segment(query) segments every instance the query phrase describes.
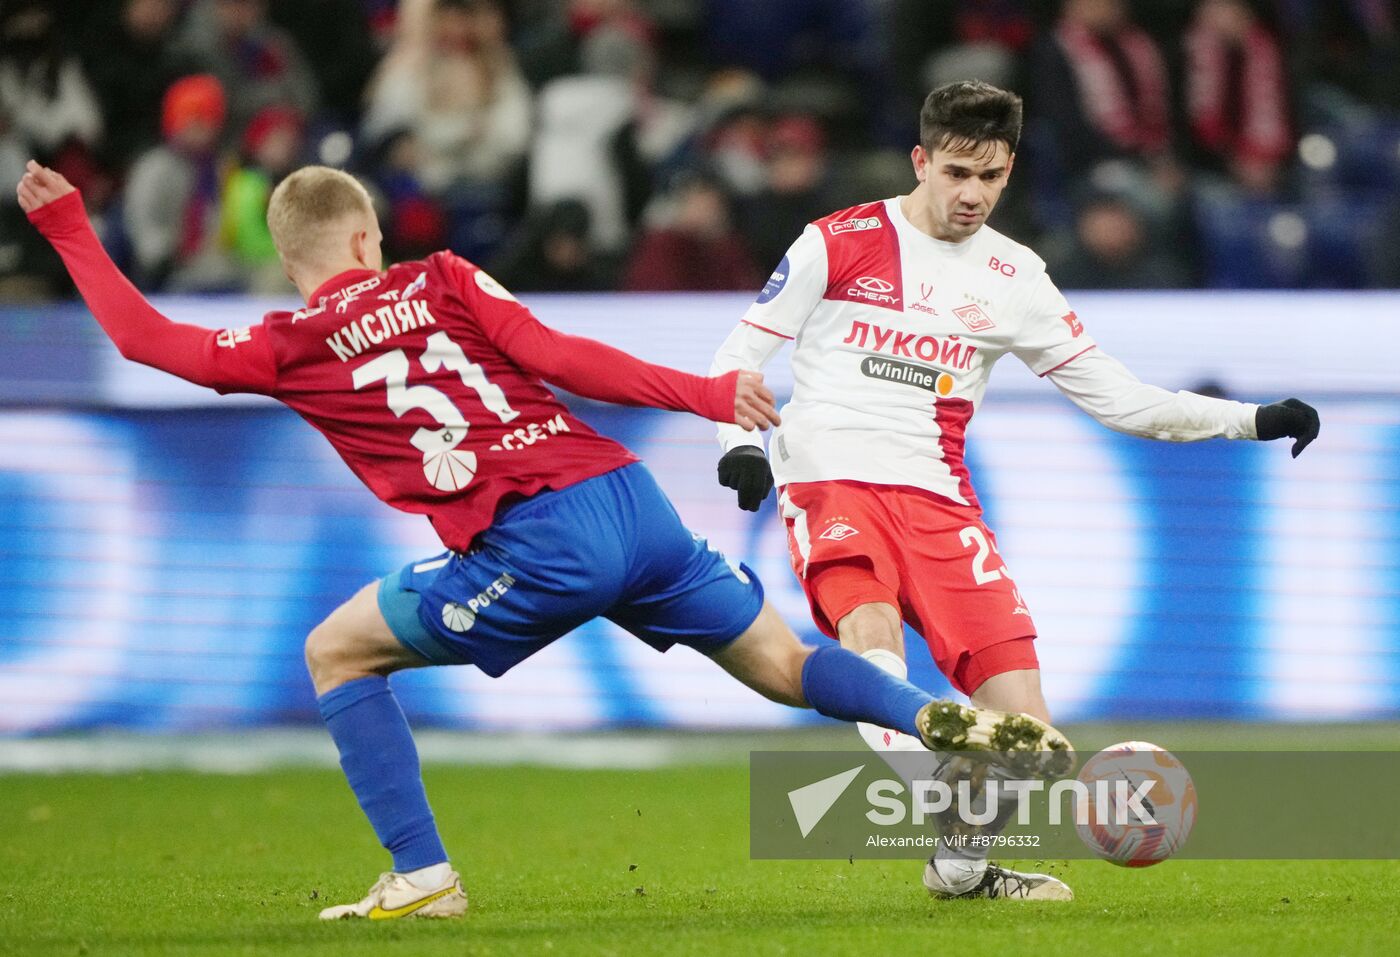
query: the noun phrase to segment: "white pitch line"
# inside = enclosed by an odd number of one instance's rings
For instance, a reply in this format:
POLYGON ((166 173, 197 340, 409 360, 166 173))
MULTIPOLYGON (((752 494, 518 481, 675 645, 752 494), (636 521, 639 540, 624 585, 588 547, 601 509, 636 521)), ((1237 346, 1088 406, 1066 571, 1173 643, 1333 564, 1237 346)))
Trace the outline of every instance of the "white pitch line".
MULTIPOLYGON (((312 729, 273 730, 188 736, 105 733, 76 737, 0 739, 0 773, 117 772, 183 770, 225 774, 252 773, 281 768, 338 768, 337 753, 325 732, 312 729)), ((522 733, 491 735, 426 730, 415 734, 422 762, 486 766, 531 766, 579 769, 645 770, 686 765, 745 764, 750 750, 774 746, 774 738, 759 731, 753 735, 647 734, 613 733, 566 735, 522 733)))

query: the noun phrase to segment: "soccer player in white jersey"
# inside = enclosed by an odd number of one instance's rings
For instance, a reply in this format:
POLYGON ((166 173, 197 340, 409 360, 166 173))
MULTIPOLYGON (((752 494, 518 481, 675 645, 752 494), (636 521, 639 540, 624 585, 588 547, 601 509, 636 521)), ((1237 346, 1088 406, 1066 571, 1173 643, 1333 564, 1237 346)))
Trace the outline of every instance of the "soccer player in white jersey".
MULTIPOLYGON (((721 425, 720 482, 738 491, 740 507, 756 511, 776 480, 793 563, 819 629, 897 675, 906 676, 901 620, 923 636, 940 671, 978 706, 1050 718, 1041 690, 1033 620, 999 555, 964 464, 964 435, 996 361, 1010 352, 1104 425, 1121 432, 1168 441, 1295 438, 1294 457, 1319 434, 1318 413, 1295 398, 1263 407, 1148 386, 1099 348, 1047 274, 1041 257, 986 225, 1013 168, 1023 113, 1019 96, 979 81, 940 86, 927 97, 920 115, 920 142, 910 154, 917 184, 908 194, 835 212, 806 226, 715 358, 714 371, 761 368, 790 340, 795 387, 767 456, 757 433, 721 425)), ((925 868, 924 883, 934 895, 1068 899, 1070 890, 1053 877, 1020 874, 944 848, 925 868)), ((911 737, 864 724, 860 733, 876 751, 920 749, 911 737)))

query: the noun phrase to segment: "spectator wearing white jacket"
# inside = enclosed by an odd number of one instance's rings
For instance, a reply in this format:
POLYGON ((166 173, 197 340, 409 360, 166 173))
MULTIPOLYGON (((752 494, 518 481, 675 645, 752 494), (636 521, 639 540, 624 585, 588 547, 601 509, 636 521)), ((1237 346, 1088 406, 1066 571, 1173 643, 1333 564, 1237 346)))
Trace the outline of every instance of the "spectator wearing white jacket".
POLYGON ((363 133, 372 142, 403 131, 413 136, 420 161, 419 178, 429 191, 440 194, 464 183, 500 182, 523 160, 530 139, 533 99, 508 43, 504 13, 495 0, 404 0, 400 9, 397 37, 370 84, 363 133))

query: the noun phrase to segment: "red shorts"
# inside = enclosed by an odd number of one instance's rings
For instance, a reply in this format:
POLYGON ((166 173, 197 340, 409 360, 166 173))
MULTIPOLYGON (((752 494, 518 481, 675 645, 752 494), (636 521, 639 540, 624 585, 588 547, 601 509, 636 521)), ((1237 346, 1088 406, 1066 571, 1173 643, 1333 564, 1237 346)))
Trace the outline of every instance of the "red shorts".
POLYGON ((956 504, 920 488, 844 481, 787 484, 780 491, 780 507, 787 530, 793 568, 802 583, 816 624, 824 634, 836 637, 836 624, 859 605, 877 601, 891 604, 926 641, 936 665, 957 689, 970 695, 987 678, 1007 671, 1039 668, 1033 645, 1035 625, 996 548, 995 536, 981 519, 980 509, 956 504))

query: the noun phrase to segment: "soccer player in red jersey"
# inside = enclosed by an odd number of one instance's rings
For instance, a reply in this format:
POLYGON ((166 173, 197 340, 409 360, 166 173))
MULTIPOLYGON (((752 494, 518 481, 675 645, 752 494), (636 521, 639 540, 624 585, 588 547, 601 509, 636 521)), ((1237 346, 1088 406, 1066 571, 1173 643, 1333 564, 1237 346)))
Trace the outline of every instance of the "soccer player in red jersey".
POLYGON ((426 515, 447 550, 363 588, 310 633, 305 652, 320 708, 352 790, 395 865, 360 902, 325 909, 322 919, 456 916, 466 912, 467 897, 441 843, 424 791, 415 744, 386 677, 394 671, 436 664, 471 664, 496 677, 562 635, 595 617, 606 616, 660 651, 680 643, 701 651, 746 684, 775 701, 901 730, 932 746, 978 749, 1017 733, 1022 750, 1068 750, 1064 737, 1039 721, 943 703, 837 645, 805 647, 764 601, 761 586, 749 570, 732 566, 685 527, 646 469, 624 447, 594 432, 553 396, 544 380, 591 399, 682 411, 751 429, 779 423, 760 374, 738 370, 708 379, 652 365, 597 342, 547 329, 485 272, 447 251, 382 270, 380 231, 368 195, 352 176, 326 167, 304 167, 280 183, 269 202, 268 222, 285 269, 307 304, 302 310, 270 312, 259 326, 219 331, 172 322, 158 313, 118 271, 92 232, 79 195, 63 177, 31 161, 17 189, 21 206, 61 256, 93 314, 124 356, 223 392, 252 392, 277 397, 324 435, 359 478, 382 500, 400 510, 426 515))

